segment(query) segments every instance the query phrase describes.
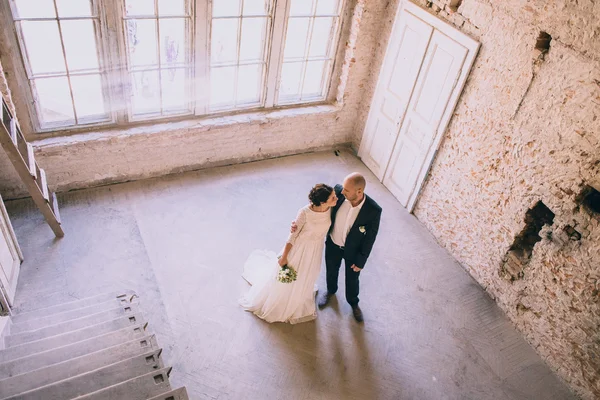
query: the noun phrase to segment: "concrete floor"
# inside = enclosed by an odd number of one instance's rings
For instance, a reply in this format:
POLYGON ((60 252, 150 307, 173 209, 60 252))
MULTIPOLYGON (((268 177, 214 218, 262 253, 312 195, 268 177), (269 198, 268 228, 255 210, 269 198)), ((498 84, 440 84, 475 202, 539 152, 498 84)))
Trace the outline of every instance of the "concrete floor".
MULTIPOLYGON (((176 385, 186 385, 192 399, 558 399, 575 398, 534 352, 490 298, 414 217, 406 212, 355 156, 345 151, 338 156, 329 152, 290 157, 62 194, 59 198, 66 237, 57 241, 31 202, 22 200, 6 204, 26 259, 22 266, 15 305, 18 312, 120 289, 136 289, 149 321, 174 368, 171 381, 176 385), (361 304, 366 317, 364 326, 356 324, 343 297, 343 283, 334 306, 320 312, 317 321, 297 325, 267 324, 237 306, 237 299, 248 286, 240 276, 245 258, 256 248, 280 250, 297 209, 306 204, 309 189, 316 182, 336 183, 353 170, 366 172, 369 184, 367 191, 384 209, 378 240, 361 279, 361 304)), ((324 273, 320 274, 320 287, 324 288, 324 273)))

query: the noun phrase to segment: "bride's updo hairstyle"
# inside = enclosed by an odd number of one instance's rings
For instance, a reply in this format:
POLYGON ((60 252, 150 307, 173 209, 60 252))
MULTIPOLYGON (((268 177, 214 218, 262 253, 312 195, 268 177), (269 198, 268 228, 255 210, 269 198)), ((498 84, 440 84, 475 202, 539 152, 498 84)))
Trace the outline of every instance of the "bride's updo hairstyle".
POLYGON ((315 206, 319 206, 324 203, 326 203, 329 197, 333 191, 333 188, 325 184, 316 184, 311 190, 308 197, 311 204, 315 206))

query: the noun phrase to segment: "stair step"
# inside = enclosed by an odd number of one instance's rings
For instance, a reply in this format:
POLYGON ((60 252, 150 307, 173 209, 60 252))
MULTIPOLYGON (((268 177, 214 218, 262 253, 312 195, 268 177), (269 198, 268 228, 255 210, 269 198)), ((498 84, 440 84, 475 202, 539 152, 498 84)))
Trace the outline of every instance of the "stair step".
POLYGON ((189 400, 189 399, 186 388, 185 387, 181 387, 177 389, 176 389, 152 398, 148 400, 189 400))
POLYGON ((158 396, 171 390, 168 376, 172 368, 168 367, 145 374, 121 383, 78 398, 78 400, 95 400, 116 399, 139 400, 144 400, 158 396))
POLYGON ((133 327, 126 328, 65 346, 49 350, 24 357, 8 361, 0 364, 0 379, 4 379, 13 376, 26 373, 40 368, 55 364, 91 353, 129 341, 142 338, 146 335, 144 331, 133 327))
POLYGON ((135 356, 153 351, 160 350, 156 341, 155 335, 148 335, 141 339, 137 339, 82 356, 75 358, 56 364, 45 367, 23 374, 0 380, 0 399, 28 391, 101 368, 135 356))
POLYGON ((17 142, 17 130, 16 119, 11 119, 9 123, 9 134, 14 145, 16 146, 17 142))
POLYGON ((27 152, 28 168, 32 177, 35 179, 37 178, 37 175, 34 151, 33 147, 30 143, 26 143, 27 148, 27 152))
POLYGON ((52 192, 50 198, 50 203, 51 207, 56 219, 57 219, 58 223, 61 223, 61 219, 59 210, 57 197, 55 192, 52 192))
POLYGON ((124 304, 130 300, 132 296, 137 296, 134 291, 128 290, 126 291, 108 293, 85 298, 52 306, 20 313, 19 313, 11 317, 13 323, 19 323, 25 321, 63 312, 85 307, 95 304, 105 302, 112 299, 116 299, 124 304))
POLYGON ((17 334, 11 334, 5 338, 5 343, 10 347, 25 343, 42 339, 80 329, 128 315, 133 318, 132 323, 138 322, 136 317, 132 316, 140 311, 137 304, 129 304, 124 307, 120 306, 116 308, 73 320, 31 331, 22 332, 17 334), (128 311, 125 310, 128 307, 128 311))
POLYGON ((0 111, 0 119, 5 126, 5 127, 9 127, 7 126, 9 120, 10 122, 11 114, 4 100, 4 98, 2 98, 0 102, 2 106, 2 108, 0 111))
MULTIPOLYGON (((19 345, 6 348, 0 351, 0 363, 42 352, 92 338, 125 328, 133 326, 128 316, 97 324, 78 330, 19 345)), ((142 313, 138 313, 133 315, 136 317, 136 327, 143 330, 145 323, 142 313)))
POLYGON ((33 319, 21 322, 14 322, 13 325, 12 334, 16 334, 39 329, 80 318, 120 307, 119 303, 115 298, 107 302, 99 303, 85 307, 80 308, 33 319))
POLYGON ((46 174, 44 169, 38 167, 38 172, 41 179, 39 181, 40 191, 41 189, 44 198, 48 203, 49 199, 49 193, 47 179, 46 174))
POLYGON ((164 368, 162 360, 160 356, 161 350, 155 350, 89 372, 23 393, 8 398, 5 400, 36 400, 40 399, 49 400, 56 400, 71 399, 98 391, 155 371, 164 368))

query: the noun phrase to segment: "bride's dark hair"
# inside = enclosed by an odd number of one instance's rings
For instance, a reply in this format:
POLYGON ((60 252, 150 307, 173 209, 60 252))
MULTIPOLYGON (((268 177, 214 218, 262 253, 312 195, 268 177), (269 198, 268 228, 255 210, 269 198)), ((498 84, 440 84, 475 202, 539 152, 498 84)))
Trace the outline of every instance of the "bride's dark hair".
POLYGON ((308 196, 310 201, 314 206, 318 206, 326 202, 333 191, 333 188, 325 184, 316 184, 311 190, 308 196))

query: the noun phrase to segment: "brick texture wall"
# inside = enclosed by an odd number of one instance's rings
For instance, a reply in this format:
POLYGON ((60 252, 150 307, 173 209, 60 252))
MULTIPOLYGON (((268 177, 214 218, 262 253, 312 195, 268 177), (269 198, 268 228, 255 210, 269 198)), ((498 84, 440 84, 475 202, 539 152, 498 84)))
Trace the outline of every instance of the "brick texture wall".
MULTIPOLYGON (((481 42, 482 46, 415 211, 417 217, 490 294, 551 367, 585 399, 600 399, 600 218, 580 203, 588 187, 600 188, 600 17, 600 3, 591 1, 445 0, 417 1, 420 6, 481 42), (525 214, 540 201, 554 214, 552 223, 538 230, 525 214), (544 54, 534 48, 541 31, 551 34, 550 50, 544 54), (519 247, 527 242, 532 249, 521 254, 519 247)), ((376 72, 365 85, 365 95, 353 137, 353 146, 359 146, 377 76, 376 72)), ((389 37, 398 0, 392 0, 381 12, 381 38, 389 37)), ((388 40, 382 39, 373 50, 373 65, 381 65, 388 40)))

